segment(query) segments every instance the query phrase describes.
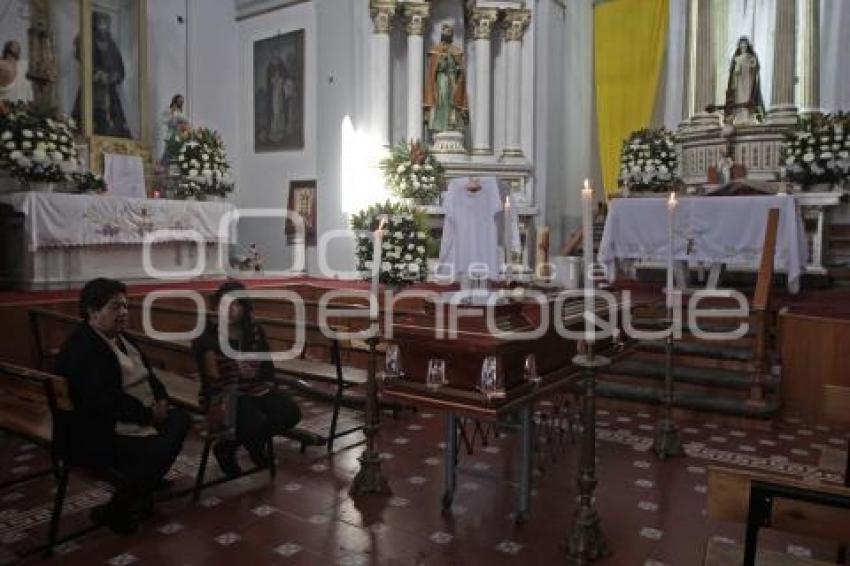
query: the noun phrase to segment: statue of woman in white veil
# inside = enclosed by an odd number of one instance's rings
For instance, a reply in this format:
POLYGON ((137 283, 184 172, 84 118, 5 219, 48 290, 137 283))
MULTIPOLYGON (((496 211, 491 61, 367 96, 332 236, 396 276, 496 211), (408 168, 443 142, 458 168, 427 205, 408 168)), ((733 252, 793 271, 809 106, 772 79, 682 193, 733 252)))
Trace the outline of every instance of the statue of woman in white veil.
POLYGON ((748 38, 743 35, 738 42, 738 46, 731 60, 727 88, 727 107, 731 105, 733 118, 732 122, 736 125, 757 123, 764 115, 764 105, 760 87, 760 80, 759 76, 760 66, 759 61, 748 38))

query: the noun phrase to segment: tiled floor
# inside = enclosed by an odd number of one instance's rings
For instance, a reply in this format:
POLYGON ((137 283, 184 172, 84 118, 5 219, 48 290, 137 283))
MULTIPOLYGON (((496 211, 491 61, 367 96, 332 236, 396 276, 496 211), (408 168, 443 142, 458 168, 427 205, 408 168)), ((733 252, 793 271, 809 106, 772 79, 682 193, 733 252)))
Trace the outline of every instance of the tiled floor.
MULTIPOLYGON (((357 468, 362 446, 344 449, 357 438, 345 438, 333 458, 313 447, 302 456, 289 441, 278 443, 279 473, 273 484, 265 473, 207 490, 198 505, 187 497, 159 505, 157 516, 136 535, 123 538, 102 529, 68 544, 50 563, 74 565, 175 564, 302 564, 307 565, 566 564, 560 544, 569 530, 574 503, 577 448, 567 439, 541 454, 533 492, 532 515, 528 523, 517 527, 511 519, 516 493, 516 438, 509 434, 462 456, 458 491, 451 517, 441 516, 443 415, 422 411, 384 420, 381 436, 383 467, 393 489, 392 498, 366 497, 354 502, 346 493, 357 468)), ((845 431, 806 427, 799 423, 777 423, 772 433, 725 429, 710 424, 688 423, 680 431, 689 456, 660 463, 649 450, 655 418, 646 413, 613 414, 599 411, 597 504, 612 555, 598 564, 611 565, 699 566, 708 537, 741 541, 743 526, 719 523, 705 517, 706 468, 714 462, 836 482, 843 480, 838 471, 819 468, 825 450, 844 450, 845 431)), ((42 540, 49 511, 52 482, 48 477, 0 492, 0 563, 9 559, 8 550, 25 548, 42 540)), ((0 481, 47 464, 44 450, 0 437, 0 461, 8 463, 0 472, 0 481)), ((85 524, 88 509, 107 497, 103 485, 75 481, 70 498, 70 512, 62 523, 67 530, 85 524)), ((817 541, 783 537, 768 531, 762 541, 773 548, 818 557, 834 556, 834 547, 817 541)), ((196 469, 198 444, 193 437, 172 473, 179 487, 187 486, 196 469)), ((317 405, 305 403, 308 415, 317 405)))

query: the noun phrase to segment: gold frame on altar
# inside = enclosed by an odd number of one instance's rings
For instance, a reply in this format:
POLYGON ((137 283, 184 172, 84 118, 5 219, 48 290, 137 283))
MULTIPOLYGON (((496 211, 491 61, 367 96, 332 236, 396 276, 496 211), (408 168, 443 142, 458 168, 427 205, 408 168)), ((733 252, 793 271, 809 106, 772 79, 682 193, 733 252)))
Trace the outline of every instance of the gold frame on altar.
POLYGON ((133 74, 131 80, 137 90, 138 108, 123 108, 128 118, 133 111, 138 118, 136 131, 130 130, 131 138, 107 136, 95 133, 93 110, 94 89, 93 82, 93 11, 110 9, 114 13, 120 14, 122 9, 120 0, 76 0, 80 18, 77 23, 79 36, 79 64, 80 68, 79 95, 80 119, 79 129, 88 147, 88 166, 91 171, 102 174, 104 170, 104 154, 108 153, 140 156, 144 164, 147 191, 149 190, 153 169, 153 156, 150 143, 151 139, 148 99, 148 77, 147 0, 136 0, 127 3, 135 11, 130 13, 130 29, 136 26, 135 65, 127 65, 124 72, 133 74))

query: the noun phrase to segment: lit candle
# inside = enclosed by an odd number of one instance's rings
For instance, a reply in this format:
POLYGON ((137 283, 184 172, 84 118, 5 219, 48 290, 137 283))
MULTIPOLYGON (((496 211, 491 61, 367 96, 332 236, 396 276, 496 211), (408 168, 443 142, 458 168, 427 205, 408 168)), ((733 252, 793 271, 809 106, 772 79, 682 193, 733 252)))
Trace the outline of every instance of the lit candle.
POLYGON ((675 209, 678 203, 675 197, 675 193, 671 193, 667 204, 668 212, 668 246, 667 269, 667 280, 666 285, 667 305, 670 309, 673 305, 674 276, 673 271, 674 254, 673 251, 673 231, 674 215, 675 209))
POLYGON ((506 195, 504 203, 504 237, 505 259, 505 272, 507 276, 510 272, 510 267, 512 263, 512 231, 511 208, 509 195, 506 195))
POLYGON ((548 260, 550 230, 548 226, 543 226, 538 230, 537 241, 537 268, 536 270, 538 277, 543 278, 549 277, 548 260))
POLYGON ((384 230, 387 220, 386 215, 382 215, 379 225, 373 236, 372 278, 371 285, 371 295, 375 297, 376 303, 378 300, 378 291, 382 260, 382 247, 384 234, 384 230))
MULTIPOLYGON (((582 191, 583 246, 583 257, 585 300, 585 305, 586 317, 588 317, 593 310, 593 297, 591 291, 593 285, 591 275, 591 270, 593 262, 593 247, 594 243, 593 234, 593 217, 592 213, 593 201, 593 191, 589 184, 589 180, 585 179, 582 191)), ((587 338, 592 341, 592 327, 586 319, 586 332, 591 335, 587 338)))

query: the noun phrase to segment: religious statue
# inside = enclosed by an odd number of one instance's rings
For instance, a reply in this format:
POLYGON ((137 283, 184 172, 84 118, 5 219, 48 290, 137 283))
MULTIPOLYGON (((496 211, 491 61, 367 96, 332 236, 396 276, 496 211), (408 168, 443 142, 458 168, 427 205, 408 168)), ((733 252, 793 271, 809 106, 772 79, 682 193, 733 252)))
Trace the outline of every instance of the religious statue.
POLYGON ((468 121, 468 105, 466 87, 463 49, 453 45, 454 27, 448 24, 442 24, 440 42, 428 52, 428 71, 423 99, 423 104, 427 113, 428 127, 432 132, 461 131, 468 121))
POLYGON ((161 162, 165 164, 169 158, 168 153, 168 141, 178 133, 190 127, 190 124, 184 112, 184 104, 185 100, 183 94, 175 94, 172 98, 169 108, 164 114, 163 119, 163 139, 165 143, 165 148, 162 155, 161 162))
POLYGON ((2 56, 0 60, 0 100, 6 100, 15 101, 20 100, 29 101, 33 99, 32 85, 27 78, 27 61, 21 58, 21 45, 16 41, 12 40, 7 42, 3 47, 2 56))
MULTIPOLYGON (((110 15, 102 12, 93 12, 92 73, 92 107, 93 129, 95 134, 108 136, 128 138, 132 137, 127 123, 119 94, 119 89, 125 78, 125 71, 123 59, 119 49, 110 32, 110 15)), ((81 102, 79 94, 74 109, 74 117, 79 120, 81 102)), ((79 60, 79 36, 75 41, 75 56, 79 60)))
POLYGON ((739 39, 737 48, 731 60, 726 94, 727 104, 727 115, 731 114, 733 124, 751 124, 764 115, 764 106, 760 86, 759 72, 760 68, 759 61, 748 38, 743 36, 739 39))

